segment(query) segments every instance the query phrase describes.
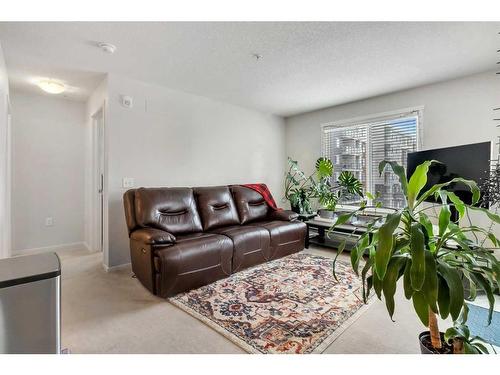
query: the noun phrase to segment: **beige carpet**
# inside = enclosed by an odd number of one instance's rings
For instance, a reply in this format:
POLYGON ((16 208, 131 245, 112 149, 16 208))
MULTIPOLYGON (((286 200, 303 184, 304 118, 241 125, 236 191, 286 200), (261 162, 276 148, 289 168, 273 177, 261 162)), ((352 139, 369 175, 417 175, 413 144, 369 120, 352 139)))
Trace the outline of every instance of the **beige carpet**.
MULTIPOLYGON (((151 295, 132 275, 129 268, 107 273, 102 266, 102 254, 79 251, 60 252, 62 263, 62 344, 74 353, 245 353, 243 350, 198 320, 164 300, 151 295)), ((419 353, 417 334, 424 329, 413 313, 411 306, 398 291, 396 302, 395 324, 389 319, 383 303, 378 300, 369 306, 368 310, 335 341, 323 353, 419 353)), ((335 253, 331 250, 310 249, 310 253, 332 257, 335 253)))

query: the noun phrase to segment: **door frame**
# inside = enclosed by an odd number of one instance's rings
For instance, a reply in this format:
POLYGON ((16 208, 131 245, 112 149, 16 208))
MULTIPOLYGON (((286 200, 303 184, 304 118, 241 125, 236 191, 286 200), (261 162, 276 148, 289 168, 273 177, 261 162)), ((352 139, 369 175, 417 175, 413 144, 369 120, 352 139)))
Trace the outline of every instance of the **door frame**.
POLYGON ((92 153, 91 184, 90 190, 91 204, 91 238, 90 251, 103 252, 104 264, 107 264, 108 254, 108 170, 107 166, 108 158, 107 146, 106 107, 105 101, 100 108, 91 115, 92 139, 92 145, 91 149, 92 153), (103 153, 102 172, 102 194, 99 193, 100 173, 99 150, 100 142, 102 142, 103 153), (99 137, 99 130, 97 127, 97 121, 102 122, 102 130, 101 137, 99 137), (102 211, 101 208, 101 194, 102 196, 102 211))
POLYGON ((5 129, 3 132, 5 136, 5 142, 3 146, 3 155, 1 155, 0 160, 3 159, 3 165, 1 169, 4 175, 0 177, 3 181, 3 185, 0 190, 2 191, 0 205, 2 212, 0 213, 3 224, 0 230, 0 259, 12 256, 11 242, 12 238, 11 196, 12 172, 12 111, 9 94, 0 89, 0 100, 3 101, 0 105, 5 106, 5 118, 1 120, 5 122, 5 129))
POLYGON ((5 236, 4 241, 5 251, 8 257, 12 256, 12 193, 12 146, 12 115, 10 102, 10 98, 8 95, 7 100, 8 107, 7 108, 7 130, 6 134, 7 138, 6 145, 7 158, 6 163, 6 174, 5 178, 6 184, 6 201, 5 214, 7 215, 6 220, 5 236))

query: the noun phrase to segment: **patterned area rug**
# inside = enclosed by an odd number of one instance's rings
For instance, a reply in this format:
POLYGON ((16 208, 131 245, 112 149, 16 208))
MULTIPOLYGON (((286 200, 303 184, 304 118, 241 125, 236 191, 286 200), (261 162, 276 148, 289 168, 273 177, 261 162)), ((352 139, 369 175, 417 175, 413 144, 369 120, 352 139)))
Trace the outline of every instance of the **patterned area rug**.
POLYGON ((169 301, 205 323, 247 351, 253 353, 321 353, 354 321, 365 308, 361 298, 361 281, 354 273, 349 265, 338 261, 336 269, 339 282, 332 277, 332 259, 304 253, 299 253, 248 269, 204 287, 173 297, 169 301))

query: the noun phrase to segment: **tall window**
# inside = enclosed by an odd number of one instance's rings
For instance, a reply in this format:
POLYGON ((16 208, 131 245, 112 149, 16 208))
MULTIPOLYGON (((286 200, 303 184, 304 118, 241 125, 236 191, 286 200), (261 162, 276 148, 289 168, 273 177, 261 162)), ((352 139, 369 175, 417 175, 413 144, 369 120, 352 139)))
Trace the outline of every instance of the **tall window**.
MULTIPOLYGON (((406 168, 408 152, 418 151, 419 143, 419 128, 420 110, 369 119, 361 121, 337 124, 329 124, 322 127, 322 155, 331 159, 334 165, 334 179, 338 178, 339 174, 344 170, 352 172, 363 184, 365 190, 374 194, 378 192, 380 196, 379 200, 384 207, 401 208, 404 204, 404 198, 397 177, 388 169, 380 176, 378 170, 379 163, 383 160, 395 161, 406 168)), ((355 204, 360 202, 360 197, 351 197, 343 204, 355 204)))

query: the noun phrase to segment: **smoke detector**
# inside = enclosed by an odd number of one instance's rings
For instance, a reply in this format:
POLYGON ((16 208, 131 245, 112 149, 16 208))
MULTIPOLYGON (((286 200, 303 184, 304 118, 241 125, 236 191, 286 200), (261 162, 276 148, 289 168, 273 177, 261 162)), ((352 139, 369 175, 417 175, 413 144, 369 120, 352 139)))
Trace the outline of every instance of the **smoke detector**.
POLYGON ((116 50, 117 49, 115 45, 109 43, 101 42, 99 44, 98 42, 98 47, 101 48, 102 51, 109 54, 113 54, 116 50))

